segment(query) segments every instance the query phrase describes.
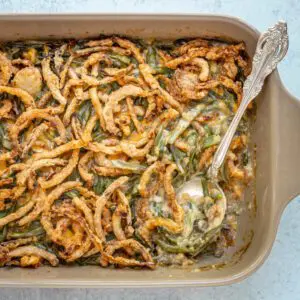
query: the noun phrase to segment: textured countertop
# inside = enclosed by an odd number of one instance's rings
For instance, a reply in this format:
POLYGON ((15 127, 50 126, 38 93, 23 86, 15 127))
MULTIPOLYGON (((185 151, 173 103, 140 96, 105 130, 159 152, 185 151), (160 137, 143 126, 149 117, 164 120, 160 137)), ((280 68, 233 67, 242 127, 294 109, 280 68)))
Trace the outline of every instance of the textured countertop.
MULTIPOLYGON (((267 261, 258 271, 249 278, 238 284, 224 287, 210 288, 138 289, 62 289, 58 290, 52 289, 18 289, 0 288, 0 299, 22 299, 26 300, 51 299, 55 300, 60 299, 66 300, 71 299, 90 300, 111 299, 179 299, 192 300, 205 299, 258 300, 262 299, 269 300, 300 300, 300 244, 299 240, 300 234, 300 196, 290 203, 283 214, 275 244, 267 261)), ((283 19, 288 22, 290 38, 290 47, 287 58, 281 64, 279 70, 285 84, 293 94, 300 98, 299 80, 300 62, 300 0, 294 0, 183 0, 63 0, 0 0, 0 13, 46 13, 89 12, 93 13, 100 12, 145 12, 214 13, 222 13, 239 17, 246 20, 260 30, 264 30, 279 19, 283 19)))

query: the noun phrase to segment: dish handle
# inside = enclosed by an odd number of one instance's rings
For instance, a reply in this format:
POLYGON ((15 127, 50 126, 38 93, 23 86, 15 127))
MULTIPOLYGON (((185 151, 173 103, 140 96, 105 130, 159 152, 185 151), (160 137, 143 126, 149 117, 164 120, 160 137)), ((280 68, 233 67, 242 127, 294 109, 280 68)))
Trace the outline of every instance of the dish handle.
POLYGON ((273 169, 275 178, 275 196, 280 203, 282 209, 293 199, 300 194, 300 100, 290 94, 279 79, 281 84, 278 85, 279 91, 279 105, 275 105, 275 116, 276 118, 275 127, 273 131, 273 138, 277 147, 274 147, 277 151, 274 161, 273 169))

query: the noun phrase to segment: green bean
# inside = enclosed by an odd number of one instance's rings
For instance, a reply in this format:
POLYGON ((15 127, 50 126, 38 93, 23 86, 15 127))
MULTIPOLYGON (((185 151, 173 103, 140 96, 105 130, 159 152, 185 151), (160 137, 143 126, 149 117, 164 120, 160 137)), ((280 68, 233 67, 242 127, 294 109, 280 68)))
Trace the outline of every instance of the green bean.
POLYGON ((169 144, 173 144, 180 135, 187 129, 190 124, 200 113, 204 108, 205 110, 205 105, 203 104, 199 104, 186 112, 182 113, 182 118, 180 119, 175 127, 170 134, 168 141, 169 144))
POLYGON ((177 245, 172 245, 166 242, 161 239, 156 239, 155 242, 165 251, 171 253, 189 253, 194 251, 194 248, 181 247, 177 245))
POLYGON ((131 195, 132 198, 138 195, 139 195, 139 189, 140 175, 136 174, 130 176, 128 181, 126 185, 126 193, 131 195))
POLYGON ((88 257, 82 257, 76 260, 75 263, 81 266, 90 265, 99 265, 100 261, 100 254, 96 254, 88 257))
POLYGON ((79 172, 77 168, 75 168, 71 174, 67 179, 69 181, 73 181, 80 180, 81 178, 79 172))
POLYGON ((205 131, 208 136, 213 134, 213 132, 211 128, 208 124, 205 124, 203 127, 205 131))
POLYGON ((40 225, 41 226, 32 229, 30 228, 26 230, 22 231, 16 231, 10 232, 8 233, 8 237, 13 239, 22 238, 30 237, 34 236, 43 235, 45 232, 42 226, 40 225))
MULTIPOLYGON (((242 134, 246 134, 249 130, 249 121, 246 114, 245 114, 241 120, 237 129, 236 135, 242 134)), ((229 121, 231 121, 230 119, 229 121)))
POLYGON ((94 191, 96 194, 101 195, 104 191, 115 179, 113 178, 109 178, 102 176, 95 175, 94 178, 94 182, 93 187, 94 191))
POLYGON ((204 249, 218 237, 218 233, 220 232, 220 226, 217 227, 209 231, 205 234, 204 238, 195 243, 193 253, 191 253, 193 257, 195 257, 205 250, 204 249))
POLYGON ((242 161, 244 166, 248 165, 249 161, 249 156, 250 156, 248 151, 247 150, 243 152, 242 155, 242 161))
POLYGON ((154 47, 148 46, 147 50, 146 59, 147 64, 151 66, 152 68, 156 68, 158 64, 157 63, 157 58, 156 49, 154 47))
POLYGON ((131 61, 129 57, 117 54, 113 53, 115 54, 110 54, 111 59, 112 58, 114 66, 120 68, 121 68, 125 67, 129 65, 131 61))
POLYGON ((171 78, 174 73, 174 70, 170 69, 166 67, 162 67, 158 66, 159 67, 155 67, 153 68, 156 73, 159 74, 165 75, 166 77, 171 78))
POLYGON ((8 226, 6 225, 1 229, 0 234, 0 243, 6 240, 8 230, 8 226))
POLYGON ((79 192, 75 190, 70 190, 72 191, 65 192, 64 195, 70 198, 78 197, 79 196, 79 192))
POLYGON ((235 105, 236 99, 236 98, 235 94, 231 93, 226 89, 224 91, 224 95, 223 97, 224 101, 229 109, 232 111, 235 105))
POLYGON ((42 240, 44 241, 40 241, 33 243, 33 246, 35 246, 39 248, 49 252, 53 254, 54 254, 59 257, 59 252, 57 248, 56 250, 55 244, 54 244, 49 240, 42 240))
POLYGON ((158 81, 161 88, 166 89, 166 86, 165 81, 159 78, 158 81))
POLYGON ((163 202, 160 202, 152 201, 150 205, 151 206, 151 210, 154 214, 156 216, 161 217, 163 216, 162 203, 163 202))
POLYGON ((164 138, 165 138, 164 134, 164 130, 163 126, 160 126, 158 130, 158 132, 155 138, 153 150, 154 155, 157 157, 159 157, 161 152, 162 152, 165 146, 164 138))
POLYGON ((238 72, 236 77, 236 81, 237 80, 243 83, 244 83, 245 79, 246 81, 246 75, 245 77, 244 72, 242 68, 238 66, 238 72))
POLYGON ((101 130, 97 131, 92 133, 92 137, 93 141, 98 142, 100 142, 106 138, 107 138, 107 134, 106 134, 101 130))
POLYGON ((4 138, 6 134, 5 131, 4 126, 1 122, 0 125, 0 138, 1 136, 0 142, 1 140, 1 143, 4 138))
POLYGON ((171 152, 177 166, 179 171, 183 174, 185 173, 185 171, 181 163, 182 158, 185 157, 185 153, 181 151, 176 147, 173 145, 171 145, 170 148, 171 152))
POLYGON ((174 49, 175 47, 174 42, 171 40, 163 40, 161 41, 154 41, 154 43, 152 43, 156 46, 155 47, 160 49, 169 51, 174 49))
POLYGON ((212 146, 220 143, 221 139, 220 135, 211 135, 209 136, 204 139, 202 148, 204 149, 208 148, 212 146))
POLYGON ((0 212, 0 219, 5 217, 16 210, 17 206, 15 202, 11 207, 5 210, 1 211, 0 212))
POLYGON ((0 123, 0 144, 2 144, 2 146, 8 150, 11 150, 12 149, 12 145, 9 139, 5 125, 2 123, 0 123))
POLYGON ((221 172, 221 176, 223 180, 223 181, 227 183, 229 180, 227 172, 226 164, 224 162, 221 167, 220 174, 221 172))
POLYGON ((77 112, 77 116, 80 121, 81 122, 83 126, 85 126, 91 114, 92 110, 92 105, 90 101, 85 101, 79 108, 77 112))
POLYGON ((201 179, 202 186, 203 192, 204 197, 205 196, 209 196, 208 185, 207 186, 207 181, 203 176, 201 179))
POLYGON ((120 88, 120 86, 117 82, 113 82, 110 84, 111 88, 111 92, 116 90, 120 88))

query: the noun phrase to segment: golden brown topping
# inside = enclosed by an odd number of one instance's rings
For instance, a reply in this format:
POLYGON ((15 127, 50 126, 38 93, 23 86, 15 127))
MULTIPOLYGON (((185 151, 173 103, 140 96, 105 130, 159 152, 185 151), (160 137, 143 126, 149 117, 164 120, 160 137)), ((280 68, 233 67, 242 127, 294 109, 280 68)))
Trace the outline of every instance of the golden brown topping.
POLYGON ((11 77, 12 73, 12 66, 11 62, 4 53, 0 52, 0 69, 1 73, 0 78, 0 85, 7 85, 11 77))

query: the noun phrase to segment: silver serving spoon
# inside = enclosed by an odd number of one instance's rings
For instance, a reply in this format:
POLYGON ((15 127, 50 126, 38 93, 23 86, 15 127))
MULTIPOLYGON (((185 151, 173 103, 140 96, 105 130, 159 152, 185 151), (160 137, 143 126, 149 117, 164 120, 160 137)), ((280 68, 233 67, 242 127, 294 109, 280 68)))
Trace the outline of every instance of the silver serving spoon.
MULTIPOLYGON (((277 65, 283 58, 287 52, 288 48, 288 41, 287 24, 283 21, 279 21, 260 36, 253 59, 252 71, 244 83, 243 92, 243 98, 239 107, 229 127, 221 141, 215 154, 211 165, 207 173, 207 177, 210 188, 217 189, 220 193, 221 197, 219 197, 215 204, 218 206, 218 213, 214 219, 208 227, 206 231, 207 232, 219 226, 222 222, 225 215, 227 204, 226 197, 218 182, 218 172, 224 161, 225 157, 240 121, 249 104, 259 93, 262 89, 265 78, 275 69, 277 65)), ((184 194, 188 194, 192 197, 196 196, 200 197, 204 195, 201 177, 194 177, 177 190, 177 196, 179 198, 184 194)))

